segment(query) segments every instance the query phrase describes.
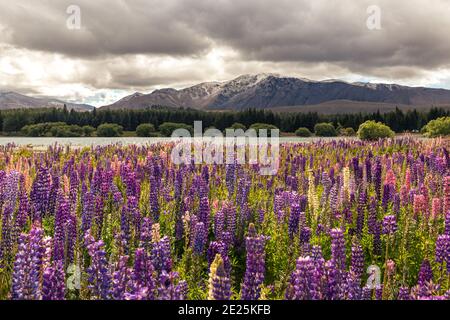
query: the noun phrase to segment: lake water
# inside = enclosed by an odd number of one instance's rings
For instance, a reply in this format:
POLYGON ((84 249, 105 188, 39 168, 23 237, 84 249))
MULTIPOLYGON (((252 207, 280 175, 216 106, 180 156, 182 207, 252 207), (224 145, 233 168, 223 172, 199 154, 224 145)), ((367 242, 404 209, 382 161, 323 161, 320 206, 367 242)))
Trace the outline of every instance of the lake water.
MULTIPOLYGON (((107 145, 112 144, 133 145, 131 144, 142 145, 153 144, 161 142, 168 142, 172 140, 172 138, 154 138, 132 137, 123 137, 115 138, 101 137, 79 138, 65 138, 43 137, 0 137, 0 145, 5 145, 13 143, 18 146, 47 147, 56 143, 60 145, 70 145, 76 147, 81 147, 95 145, 107 145)), ((299 143, 312 142, 322 140, 351 139, 357 139, 355 138, 347 138, 343 137, 333 138, 323 138, 313 137, 309 138, 291 137, 280 137, 280 143, 299 143)))

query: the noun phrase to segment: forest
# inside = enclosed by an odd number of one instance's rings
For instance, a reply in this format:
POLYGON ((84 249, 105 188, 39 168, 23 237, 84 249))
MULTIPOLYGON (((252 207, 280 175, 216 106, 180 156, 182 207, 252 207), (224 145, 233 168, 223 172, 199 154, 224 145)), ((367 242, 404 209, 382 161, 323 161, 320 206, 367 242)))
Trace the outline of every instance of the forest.
POLYGON ((23 127, 31 124, 63 122, 69 125, 90 126, 96 128, 100 125, 106 123, 118 124, 126 131, 135 131, 138 126, 143 123, 150 123, 157 127, 163 123, 167 122, 193 124, 194 121, 203 121, 203 128, 213 127, 223 130, 231 126, 235 123, 241 123, 247 127, 256 123, 262 123, 274 125, 284 132, 293 132, 302 126, 312 130, 317 123, 330 122, 336 127, 352 128, 357 130, 360 124, 368 120, 373 120, 384 123, 398 133, 419 131, 431 120, 450 115, 450 111, 439 108, 432 108, 427 111, 410 110, 405 112, 399 109, 385 113, 378 112, 372 113, 365 113, 326 115, 313 112, 304 113, 300 112, 279 113, 269 110, 248 109, 240 111, 231 111, 215 112, 181 108, 153 107, 139 110, 95 110, 91 112, 79 112, 65 108, 29 109, 5 110, 0 111, 0 122, 3 133, 7 135, 19 132, 23 127))

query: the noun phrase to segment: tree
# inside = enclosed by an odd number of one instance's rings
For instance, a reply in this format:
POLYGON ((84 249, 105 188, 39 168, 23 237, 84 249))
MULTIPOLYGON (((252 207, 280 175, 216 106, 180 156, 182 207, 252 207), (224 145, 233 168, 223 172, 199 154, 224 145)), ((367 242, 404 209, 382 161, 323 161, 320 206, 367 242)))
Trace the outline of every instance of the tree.
POLYGON ((345 136, 349 137, 351 136, 355 136, 356 134, 355 130, 351 127, 347 127, 349 128, 341 128, 339 132, 341 136, 345 136))
POLYGON ((149 137, 154 136, 155 132, 155 128, 153 124, 149 123, 143 123, 145 124, 140 124, 136 129, 136 135, 139 137, 149 137))
POLYGON ((302 127, 300 128, 295 131, 295 135, 301 137, 311 137, 312 133, 311 132, 308 128, 302 127))
POLYGON ((394 137, 395 133, 386 125, 380 122, 376 122, 372 120, 369 120, 360 125, 360 126, 357 133, 359 138, 363 140, 377 140, 383 138, 390 138, 394 137))
POLYGON ((163 136, 170 137, 175 130, 180 129, 184 129, 188 130, 192 135, 193 131, 193 127, 184 123, 179 123, 165 122, 159 126, 159 130, 163 136))
POLYGON ((95 132, 96 129, 94 127, 87 125, 86 125, 82 127, 83 135, 86 137, 88 137, 92 136, 93 132, 95 132))
POLYGON ((260 130, 266 130, 267 136, 271 136, 271 130, 277 130, 279 129, 275 126, 271 124, 263 123, 255 123, 250 126, 250 129, 254 129, 257 133, 258 135, 260 134, 260 130))
POLYGON ((433 120, 430 121, 422 130, 425 136, 429 137, 433 137, 444 136, 450 135, 450 117, 440 117, 440 118, 433 120))
POLYGON ((246 130, 246 126, 241 123, 236 122, 232 124, 230 128, 236 130, 241 129, 245 131, 246 130))
POLYGON ((314 126, 314 131, 316 136, 323 137, 332 137, 337 136, 337 134, 336 130, 332 124, 333 123, 319 123, 314 126))
POLYGON ((123 128, 121 125, 109 123, 105 123, 100 125, 97 129, 97 136, 102 137, 117 137, 121 136, 123 132, 123 128))

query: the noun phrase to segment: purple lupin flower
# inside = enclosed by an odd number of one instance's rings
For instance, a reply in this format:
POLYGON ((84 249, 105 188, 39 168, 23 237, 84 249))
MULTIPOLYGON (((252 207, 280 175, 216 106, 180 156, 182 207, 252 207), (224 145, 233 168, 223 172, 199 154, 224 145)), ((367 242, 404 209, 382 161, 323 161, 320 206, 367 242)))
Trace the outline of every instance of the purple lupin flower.
POLYGON ((126 295, 128 283, 130 279, 130 271, 127 265, 129 257, 127 256, 120 256, 115 270, 112 276, 112 289, 111 295, 114 300, 124 300, 126 295))
POLYGON ((17 239, 17 237, 23 230, 26 225, 29 218, 29 212, 30 208, 28 196, 26 189, 25 182, 25 177, 22 173, 20 177, 19 198, 19 203, 17 212, 15 220, 15 235, 14 239, 17 239))
POLYGON ((192 236, 192 245, 194 253, 198 255, 202 255, 204 251, 207 240, 207 235, 206 228, 203 222, 197 222, 194 227, 193 229, 192 236))
POLYGON ((43 237, 44 233, 42 228, 35 223, 32 228, 30 232, 29 240, 30 252, 30 271, 28 275, 28 285, 27 287, 28 299, 36 300, 40 300, 40 279, 42 271, 43 263, 43 257, 45 252, 45 248, 43 242, 43 237))
POLYGON ((147 217, 144 217, 142 221, 141 231, 140 236, 140 246, 146 250, 148 253, 150 250, 152 238, 152 222, 151 218, 147 217))
POLYGON ((216 239, 221 239, 226 226, 225 225, 225 216, 224 211, 226 211, 222 208, 223 209, 218 210, 215 215, 214 218, 214 234, 216 239))
POLYGON ((387 215, 389 216, 385 216, 382 223, 382 233, 387 235, 391 235, 395 233, 396 232, 398 227, 397 226, 396 217, 393 215, 387 215))
POLYGON ((360 282, 364 271, 364 254, 362 248, 358 243, 354 243, 352 246, 351 265, 350 270, 360 282))
POLYGON ((106 253, 104 250, 104 244, 102 240, 96 241, 88 232, 85 237, 86 246, 88 250, 89 255, 91 258, 91 263, 87 270, 88 276, 89 276, 88 280, 89 284, 88 286, 94 299, 99 299, 106 300, 110 299, 111 291, 111 277, 108 264, 106 257, 106 253))
POLYGON ((315 300, 321 298, 320 285, 320 280, 317 276, 312 258, 308 257, 300 257, 297 261, 296 268, 291 277, 291 288, 292 292, 290 298, 293 300, 315 300))
POLYGON ((33 220, 41 220, 43 216, 47 213, 49 203, 49 199, 51 182, 51 177, 49 173, 47 168, 41 166, 38 170, 36 177, 33 183, 31 192, 30 197, 33 209, 33 220))
POLYGON ((227 274, 230 274, 231 270, 231 263, 228 254, 228 249, 226 243, 221 241, 214 241, 212 242, 211 242, 208 248, 207 253, 208 263, 211 264, 215 258, 218 253, 221 257, 224 265, 225 270, 227 274))
POLYGON ((151 261, 146 251, 142 248, 137 248, 135 254, 135 261, 134 266, 131 277, 132 281, 132 294, 136 295, 141 294, 141 299, 152 300, 154 299, 155 282, 153 278, 153 273, 154 269, 151 261))
POLYGON ((445 262, 450 263, 449 254, 450 256, 450 236, 446 235, 439 235, 437 241, 436 240, 436 245, 435 256, 436 262, 441 264, 445 262))
POLYGON ((67 218, 66 227, 67 250, 66 258, 68 263, 72 263, 74 261, 75 255, 75 248, 77 241, 77 218, 75 214, 71 212, 67 218))
POLYGON ((250 223, 248 234, 246 238, 246 247, 247 253, 246 266, 246 270, 242 287, 241 300, 258 300, 260 296, 261 286, 263 284, 265 271, 265 244, 267 240, 267 236, 258 236, 254 225, 250 223))
POLYGON ((166 236, 154 244, 151 253, 151 259, 154 267, 157 272, 160 273, 164 271, 166 272, 170 272, 172 267, 172 261, 170 247, 170 239, 166 236))
POLYGON ((155 177, 154 176, 150 176, 150 194, 149 199, 151 212, 155 221, 159 221, 159 199, 158 201, 159 195, 159 186, 155 177))
POLYGON ((200 198, 199 211, 199 215, 198 213, 199 219, 199 221, 203 223, 205 227, 206 230, 208 231, 210 223, 210 210, 209 201, 207 197, 205 196, 200 198))
POLYGON ((70 214, 69 209, 69 204, 66 198, 61 193, 59 196, 58 206, 55 219, 54 236, 54 252, 53 256, 55 260, 60 260, 64 261, 65 257, 66 239, 66 224, 68 220, 70 214))
POLYGON ((398 300, 411 300, 410 292, 409 288, 405 287, 400 287, 399 290, 398 296, 398 300))
POLYGON ((357 210, 356 232, 356 233, 359 238, 363 237, 362 236, 363 229, 364 225, 364 222, 365 210, 367 202, 367 198, 366 191, 362 190, 359 195, 357 210))
POLYGON ((343 271, 338 268, 335 261, 332 259, 325 263, 326 288, 326 295, 327 299, 332 300, 343 300, 343 271))
POLYGON ((21 234, 18 241, 18 247, 14 263, 12 277, 12 281, 11 296, 13 300, 21 300, 25 299, 27 293, 25 289, 25 286, 30 269, 29 251, 28 244, 28 234, 21 234))
POLYGON ((299 227, 300 214, 301 214, 299 205, 295 203, 294 202, 291 206, 291 212, 289 217, 288 226, 289 235, 291 239, 295 236, 294 235, 298 233, 299 227))
POLYGON ((235 184, 235 165, 233 164, 227 164, 226 167, 226 184, 228 191, 228 193, 230 196, 234 194, 235 184))
POLYGON ((164 271, 160 274, 158 283, 160 284, 158 288, 158 300, 184 300, 187 290, 187 283, 183 280, 179 281, 179 274, 176 272, 169 272, 164 271))
POLYGON ((210 299, 215 300, 230 300, 231 294, 231 283, 228 274, 225 269, 223 260, 219 254, 218 256, 216 270, 213 272, 211 272, 212 277, 210 285, 211 286, 210 291, 210 299))
POLYGON ((375 185, 375 189, 377 197, 377 199, 381 199, 381 188, 382 172, 382 168, 381 161, 379 157, 377 157, 375 163, 373 175, 373 180, 375 185))
POLYGON ((82 214, 81 212, 82 218, 81 231, 83 235, 84 234, 92 227, 92 220, 94 212, 94 194, 91 192, 86 192, 82 194, 82 214))
POLYGON ((62 261, 55 261, 54 265, 46 267, 43 272, 42 289, 42 300, 64 300, 65 294, 65 281, 64 266, 62 261))
POLYGON ((429 260, 425 259, 422 263, 420 269, 418 279, 418 286, 424 288, 428 282, 429 283, 433 278, 433 274, 431 266, 429 260))
POLYGON ((344 235, 341 229, 336 228, 331 230, 331 237, 332 245, 331 243, 332 260, 336 262, 335 263, 336 267, 341 270, 345 270, 345 262, 346 258, 345 249, 345 242, 344 235))

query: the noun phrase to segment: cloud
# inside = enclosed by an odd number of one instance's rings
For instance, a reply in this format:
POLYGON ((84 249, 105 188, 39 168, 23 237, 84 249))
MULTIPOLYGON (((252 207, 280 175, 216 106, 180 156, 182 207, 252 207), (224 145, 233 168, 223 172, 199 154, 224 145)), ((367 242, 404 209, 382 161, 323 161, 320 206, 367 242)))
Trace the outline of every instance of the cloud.
POLYGON ((448 86, 448 78, 439 76, 450 71, 450 2, 445 0, 342 0, 338 1, 322 0, 309 1, 305 0, 215 0, 95 0, 57 0, 14 1, 0 0, 0 88, 17 87, 44 94, 61 92, 65 97, 71 84, 74 89, 73 97, 88 96, 100 100, 110 90, 117 92, 150 91, 164 86, 179 87, 204 81, 229 79, 244 73, 272 72, 315 79, 340 78, 345 80, 362 79, 439 86, 448 86), (67 7, 73 4, 81 7, 81 30, 70 30, 66 27, 67 7), (368 5, 377 5, 381 11, 381 30, 369 30, 366 25, 368 5))

